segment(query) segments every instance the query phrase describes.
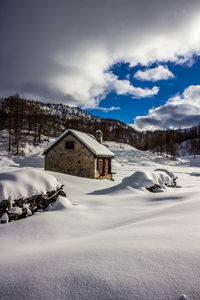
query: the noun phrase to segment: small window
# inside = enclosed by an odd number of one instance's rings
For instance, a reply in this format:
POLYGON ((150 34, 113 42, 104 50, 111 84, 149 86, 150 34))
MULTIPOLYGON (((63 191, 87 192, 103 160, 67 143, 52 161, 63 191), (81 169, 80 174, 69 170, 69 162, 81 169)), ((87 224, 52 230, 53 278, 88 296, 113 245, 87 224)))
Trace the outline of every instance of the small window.
POLYGON ((66 141, 65 144, 65 148, 68 149, 74 149, 74 142, 72 141, 66 141))

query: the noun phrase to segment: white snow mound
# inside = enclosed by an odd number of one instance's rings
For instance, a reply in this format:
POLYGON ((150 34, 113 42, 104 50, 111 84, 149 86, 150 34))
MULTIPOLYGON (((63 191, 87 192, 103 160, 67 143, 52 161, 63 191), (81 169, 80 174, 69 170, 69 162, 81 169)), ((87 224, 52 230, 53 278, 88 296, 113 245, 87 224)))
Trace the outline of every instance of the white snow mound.
POLYGON ((56 200, 55 205, 54 203, 52 211, 53 210, 64 210, 69 209, 72 205, 72 203, 65 197, 59 195, 57 199, 56 200))
POLYGON ((13 170, 9 172, 0 173, 0 202, 3 200, 9 200, 11 203, 14 200, 22 198, 26 199, 35 195, 43 195, 50 191, 56 190, 62 186, 55 177, 43 171, 38 170, 34 169, 20 169, 18 170, 13 170))
POLYGON ((173 180, 175 177, 172 173, 164 169, 160 170, 156 170, 152 171, 154 172, 146 171, 138 171, 134 172, 131 176, 124 178, 122 182, 122 185, 126 188, 130 187, 136 189, 144 188, 148 188, 158 184, 161 188, 165 188, 167 186, 165 185, 170 186, 173 184, 173 180))

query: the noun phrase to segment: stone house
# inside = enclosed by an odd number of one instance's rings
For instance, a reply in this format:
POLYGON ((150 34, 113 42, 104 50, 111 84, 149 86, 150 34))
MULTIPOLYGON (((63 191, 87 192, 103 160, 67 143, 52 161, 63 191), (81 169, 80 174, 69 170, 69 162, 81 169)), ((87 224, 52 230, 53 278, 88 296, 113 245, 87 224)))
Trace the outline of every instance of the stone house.
POLYGON ((111 163, 112 158, 114 158, 114 154, 107 148, 102 144, 102 133, 99 129, 96 133, 97 139, 92 135, 82 132, 70 129, 68 129, 49 147, 44 151, 45 159, 45 170, 54 171, 77 176, 100 179, 107 179, 112 180, 111 163))

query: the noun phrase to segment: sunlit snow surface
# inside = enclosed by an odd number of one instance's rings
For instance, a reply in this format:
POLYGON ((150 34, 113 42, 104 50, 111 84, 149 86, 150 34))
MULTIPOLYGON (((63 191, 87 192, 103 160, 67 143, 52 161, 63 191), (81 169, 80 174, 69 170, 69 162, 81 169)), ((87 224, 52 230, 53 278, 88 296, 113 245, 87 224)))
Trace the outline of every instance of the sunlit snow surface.
MULTIPOLYGON (((61 197, 57 203, 55 209, 48 212, 36 214, 28 218, 0 226, 0 299, 35 299, 66 300, 91 299, 111 300, 134 299, 142 300, 149 299, 177 299, 184 294, 190 299, 200 299, 200 164, 200 159, 190 157, 174 162, 165 157, 154 155, 149 152, 142 152, 126 145, 111 142, 106 143, 110 150, 115 153, 116 158, 113 164, 115 173, 114 181, 86 179, 52 172, 48 172, 56 177, 60 183, 65 185, 64 189, 70 202, 66 201, 61 197), (175 174, 178 178, 178 188, 166 188, 160 193, 151 193, 144 189, 136 188, 121 188, 123 179, 139 171, 150 173, 157 169, 165 169, 175 174)), ((23 167, 34 167, 33 161, 28 154, 22 158, 7 157, 3 150, 0 159, 1 170, 6 171, 23 167)), ((42 153, 43 148, 39 152, 33 154, 37 167, 43 168, 42 153)))

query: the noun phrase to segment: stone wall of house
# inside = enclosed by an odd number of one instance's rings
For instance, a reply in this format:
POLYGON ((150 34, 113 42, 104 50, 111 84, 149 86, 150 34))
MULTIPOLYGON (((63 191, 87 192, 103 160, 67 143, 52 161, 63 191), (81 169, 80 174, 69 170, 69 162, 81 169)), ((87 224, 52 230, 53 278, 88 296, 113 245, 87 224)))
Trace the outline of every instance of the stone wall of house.
POLYGON ((68 134, 66 137, 47 153, 45 159, 45 170, 54 171, 68 174, 78 176, 84 177, 95 178, 95 159, 93 154, 78 140, 71 134, 68 134), (74 141, 74 149, 65 149, 65 143, 65 142, 74 141))

